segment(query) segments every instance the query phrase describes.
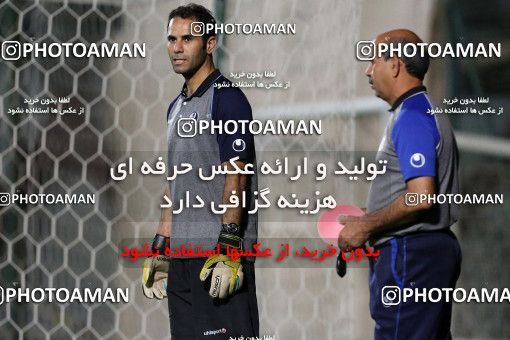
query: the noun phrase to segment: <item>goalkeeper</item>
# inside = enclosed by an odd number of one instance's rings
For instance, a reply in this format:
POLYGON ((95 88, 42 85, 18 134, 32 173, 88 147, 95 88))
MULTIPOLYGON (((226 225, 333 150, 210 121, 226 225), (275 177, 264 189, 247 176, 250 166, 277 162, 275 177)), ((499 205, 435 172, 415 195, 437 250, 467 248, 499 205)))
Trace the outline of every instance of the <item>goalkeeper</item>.
POLYGON ((167 30, 168 38, 167 48, 174 72, 184 77, 184 84, 181 92, 170 105, 167 112, 168 134, 168 169, 169 175, 183 163, 191 164, 193 170, 170 181, 166 194, 173 203, 172 207, 162 210, 161 222, 153 243, 153 248, 162 251, 168 244, 172 248, 191 245, 193 249, 199 246, 203 249, 215 249, 218 244, 221 253, 210 257, 173 257, 169 259, 162 255, 148 258, 144 265, 142 287, 147 298, 168 298, 172 339, 226 339, 239 336, 250 337, 258 336, 258 313, 255 286, 254 258, 241 258, 234 261, 226 255, 226 247, 251 248, 257 237, 257 215, 246 213, 254 207, 254 193, 257 189, 257 176, 236 173, 217 174, 209 180, 201 180, 198 169, 209 176, 213 166, 223 165, 234 169, 229 160, 238 157, 235 163, 242 170, 246 164, 255 164, 254 137, 248 132, 242 131, 231 134, 220 134, 212 132, 197 133, 196 128, 200 120, 207 120, 211 122, 252 120, 251 107, 241 90, 224 84, 231 84, 214 66, 212 54, 216 44, 215 32, 205 31, 204 27, 191 23, 198 22, 204 24, 216 22, 209 11, 202 6, 191 4, 177 8, 170 13, 167 30), (211 204, 217 207, 223 203, 229 203, 233 192, 248 203, 244 207, 229 207, 218 213, 212 211, 211 204), (203 202, 202 208, 182 207, 188 196, 194 205, 197 194, 203 202))

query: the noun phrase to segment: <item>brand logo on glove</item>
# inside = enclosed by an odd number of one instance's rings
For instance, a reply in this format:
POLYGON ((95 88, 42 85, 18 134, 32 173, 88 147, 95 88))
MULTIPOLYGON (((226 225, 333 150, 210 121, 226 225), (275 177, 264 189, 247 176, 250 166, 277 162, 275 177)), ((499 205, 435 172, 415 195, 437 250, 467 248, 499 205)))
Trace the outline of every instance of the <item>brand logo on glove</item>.
POLYGON ((222 224, 222 228, 225 232, 237 234, 240 230, 239 226, 235 223, 231 223, 227 224, 222 224))
POLYGON ((214 296, 217 296, 217 292, 219 288, 221 279, 219 278, 221 277, 217 276, 215 278, 214 286, 212 288, 212 294, 210 295, 214 296))

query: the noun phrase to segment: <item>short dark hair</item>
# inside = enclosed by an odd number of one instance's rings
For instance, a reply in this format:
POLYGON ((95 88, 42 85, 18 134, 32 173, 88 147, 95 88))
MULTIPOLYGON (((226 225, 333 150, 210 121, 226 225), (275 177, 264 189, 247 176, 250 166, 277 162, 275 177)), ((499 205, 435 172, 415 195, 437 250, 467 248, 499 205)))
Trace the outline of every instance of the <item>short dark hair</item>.
MULTIPOLYGON (((171 11, 168 18, 167 28, 172 18, 179 17, 185 19, 189 19, 191 18, 206 25, 209 23, 216 24, 216 21, 208 9, 200 5, 193 3, 191 3, 186 5, 180 6, 171 11)), ((202 37, 206 40, 212 36, 216 36, 215 29, 209 30, 206 29, 202 37)))
MULTIPOLYGON (((399 58, 404 64, 408 73, 413 76, 423 81, 426 73, 429 67, 430 59, 425 48, 424 51, 424 56, 419 53, 415 53, 412 57, 407 56, 402 52, 399 58)), ((405 38, 393 38, 388 41, 387 45, 390 44, 404 46, 407 44, 416 44, 416 42, 410 40, 405 38)), ((388 60, 390 57, 390 52, 389 50, 382 54, 382 55, 385 60, 388 60)))

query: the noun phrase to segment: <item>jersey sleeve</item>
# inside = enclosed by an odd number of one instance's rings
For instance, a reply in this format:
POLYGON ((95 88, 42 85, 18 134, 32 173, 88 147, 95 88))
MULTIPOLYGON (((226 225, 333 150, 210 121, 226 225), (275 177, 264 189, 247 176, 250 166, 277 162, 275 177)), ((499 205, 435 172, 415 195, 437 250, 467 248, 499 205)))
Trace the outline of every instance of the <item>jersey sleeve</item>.
POLYGON ((412 178, 428 176, 435 177, 436 173, 436 147, 439 142, 440 136, 433 116, 429 117, 425 117, 412 111, 401 112, 401 116, 396 122, 392 132, 392 139, 399 162, 403 178, 406 182, 412 178))
POLYGON ((217 140, 219 149, 220 159, 222 163, 238 156, 240 161, 247 163, 253 163, 255 159, 254 137, 249 130, 248 126, 248 122, 252 121, 252 111, 249 103, 242 91, 237 88, 223 88, 219 89, 215 89, 213 100, 213 105, 212 120, 219 123, 225 124, 226 121, 237 121, 237 130, 233 134, 222 133, 217 135, 217 140), (244 121, 245 130, 242 129, 240 121, 244 121))

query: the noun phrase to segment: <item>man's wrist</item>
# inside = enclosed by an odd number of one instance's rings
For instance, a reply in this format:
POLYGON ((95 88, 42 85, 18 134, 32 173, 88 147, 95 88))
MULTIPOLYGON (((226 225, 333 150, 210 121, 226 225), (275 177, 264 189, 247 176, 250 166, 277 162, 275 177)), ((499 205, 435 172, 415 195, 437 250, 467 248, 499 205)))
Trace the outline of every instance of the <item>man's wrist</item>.
POLYGON ((238 249, 242 249, 243 241, 241 234, 241 228, 235 223, 230 223, 226 224, 222 224, 222 228, 218 239, 218 243, 220 246, 220 250, 225 251, 227 247, 237 248, 238 249))
POLYGON ((236 223, 224 223, 223 222, 221 231, 224 232, 241 237, 241 230, 240 226, 236 223))
POLYGON ((363 223, 361 223, 361 230, 368 240, 369 239, 377 229, 379 224, 379 221, 375 217, 367 215, 366 215, 361 218, 363 223))
POLYGON ((160 255, 161 254, 164 254, 165 250, 165 249, 169 247, 170 239, 170 237, 167 237, 160 234, 156 234, 153 240, 152 246, 151 248, 153 252, 158 251, 160 255))

